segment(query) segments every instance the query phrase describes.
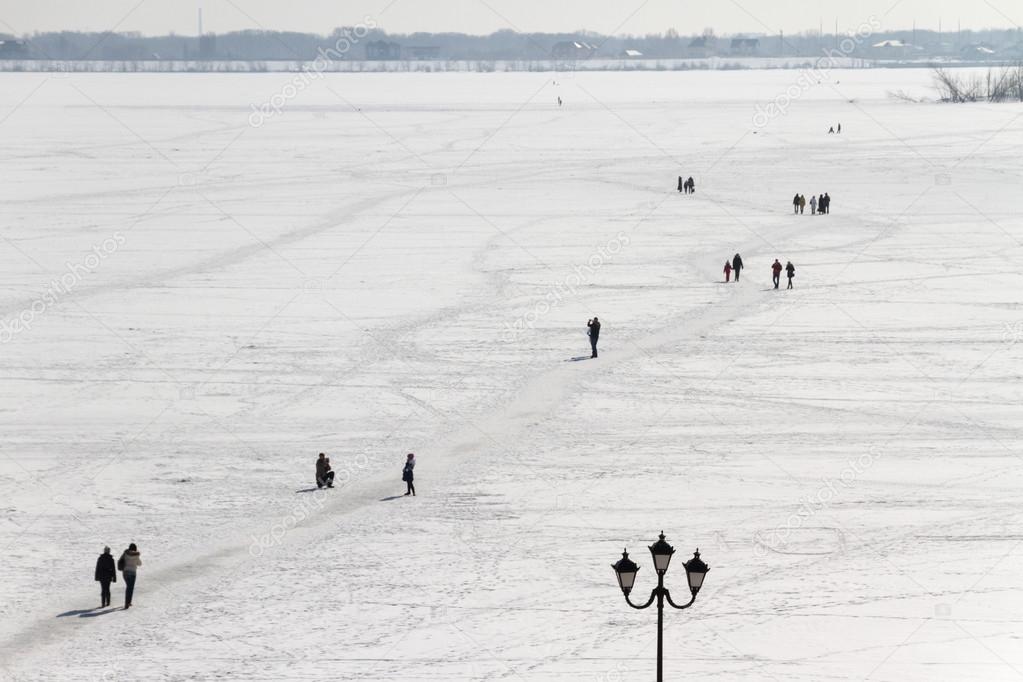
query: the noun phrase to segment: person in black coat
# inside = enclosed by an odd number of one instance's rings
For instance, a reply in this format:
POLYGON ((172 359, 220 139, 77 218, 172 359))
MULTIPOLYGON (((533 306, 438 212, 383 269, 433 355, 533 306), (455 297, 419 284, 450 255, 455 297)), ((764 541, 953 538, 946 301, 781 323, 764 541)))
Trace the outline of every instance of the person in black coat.
POLYGON ((694 178, 690 176, 687 181, 688 189, 688 194, 695 194, 695 182, 694 178))
POLYGON ((678 191, 679 193, 683 193, 685 191, 686 187, 682 177, 680 175, 678 178, 678 191))
POLYGON ((404 496, 415 496, 416 494, 414 483, 414 470, 416 462, 414 453, 409 453, 403 469, 402 479, 407 485, 407 491, 404 496))
POLYGON ((601 324, 598 318, 594 317, 587 323, 592 352, 591 358, 598 358, 597 345, 600 332, 601 324))
POLYGON ((101 583, 101 607, 106 607, 110 605, 111 599, 110 586, 112 582, 116 582, 116 566, 109 547, 105 547, 103 553, 98 557, 95 570, 95 580, 101 583))
POLYGON ((793 280, 795 273, 795 268, 791 261, 788 261, 785 269, 787 273, 788 283, 787 289, 793 289, 793 280))
POLYGON ((734 257, 732 262, 732 266, 735 276, 735 281, 739 283, 741 270, 745 267, 744 266, 741 256, 737 253, 734 257))

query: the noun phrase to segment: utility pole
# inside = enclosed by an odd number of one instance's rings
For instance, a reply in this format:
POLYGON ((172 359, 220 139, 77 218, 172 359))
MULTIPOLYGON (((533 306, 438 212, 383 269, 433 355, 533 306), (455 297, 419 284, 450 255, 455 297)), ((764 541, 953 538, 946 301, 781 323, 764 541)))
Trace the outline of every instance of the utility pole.
POLYGON ((203 27, 202 23, 203 19, 202 14, 202 9, 200 6, 198 9, 198 36, 202 38, 203 32, 203 27))

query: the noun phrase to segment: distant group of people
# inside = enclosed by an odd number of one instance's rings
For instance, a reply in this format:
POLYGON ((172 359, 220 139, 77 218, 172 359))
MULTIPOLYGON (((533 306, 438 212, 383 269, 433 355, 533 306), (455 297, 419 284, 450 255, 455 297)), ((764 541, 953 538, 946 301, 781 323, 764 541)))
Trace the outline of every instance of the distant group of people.
POLYGON ((101 608, 105 608, 111 605, 110 585, 117 582, 117 570, 121 571, 126 587, 124 609, 131 608, 138 568, 142 565, 140 554, 135 543, 131 543, 115 563, 109 546, 105 547, 102 553, 97 560, 95 571, 95 580, 101 584, 101 608))
MULTIPOLYGON (((786 266, 782 266, 777 258, 772 266, 773 282, 775 290, 780 287, 780 278, 783 270, 787 273, 788 279, 788 289, 793 289, 793 281, 795 274, 795 266, 789 261, 786 266)), ((733 274, 735 278, 735 282, 739 282, 744 265, 741 255, 737 253, 730 261, 726 260, 724 267, 725 282, 729 283, 733 274)))
POLYGON ((824 193, 818 196, 813 196, 808 202, 804 196, 797 193, 794 197, 792 203, 795 215, 804 214, 806 205, 810 206, 812 215, 824 215, 830 213, 830 206, 831 198, 828 193, 824 193))
MULTIPOLYGON (((837 134, 841 134, 842 130, 842 126, 840 122, 837 125, 837 134)), ((836 134, 836 129, 833 125, 829 130, 829 134, 836 134)))
POLYGON ((694 178, 690 176, 689 178, 685 180, 680 176, 678 178, 678 192, 687 194, 687 195, 695 193, 695 182, 694 178))

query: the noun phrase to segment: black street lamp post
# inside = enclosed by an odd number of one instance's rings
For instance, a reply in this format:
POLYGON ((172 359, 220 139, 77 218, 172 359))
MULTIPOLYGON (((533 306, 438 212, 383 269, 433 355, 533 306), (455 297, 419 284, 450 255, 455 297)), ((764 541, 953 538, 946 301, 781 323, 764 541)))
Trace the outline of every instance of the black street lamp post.
POLYGON ((675 549, 665 541, 665 536, 662 531, 657 542, 649 548, 651 552, 658 577, 658 586, 652 590, 649 600, 644 605, 637 605, 631 601, 630 596, 639 567, 629 558, 627 550, 623 552, 622 558, 612 566, 616 573, 620 587, 629 605, 636 609, 645 609, 651 606, 656 599, 658 614, 657 665, 657 682, 663 682, 663 613, 665 600, 672 607, 679 610, 689 608, 694 603, 709 567, 701 560, 699 550, 694 553, 694 557, 684 564, 691 593, 691 598, 688 603, 680 606, 672 600, 669 590, 664 587, 664 577, 675 549))

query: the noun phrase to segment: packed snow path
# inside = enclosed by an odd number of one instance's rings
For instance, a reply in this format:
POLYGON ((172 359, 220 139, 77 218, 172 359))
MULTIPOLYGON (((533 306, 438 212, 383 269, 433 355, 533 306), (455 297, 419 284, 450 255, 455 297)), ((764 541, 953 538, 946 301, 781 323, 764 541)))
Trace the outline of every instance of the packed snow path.
MULTIPOLYGON (((250 109, 282 90, 286 76, 130 76, 4 74, 0 108, 5 183, 0 188, 3 320, 29 320, 3 339, 2 543, 7 568, 0 592, 0 679, 640 680, 652 673, 655 617, 626 608, 609 567, 626 544, 641 565, 638 592, 654 585, 645 548, 663 528, 683 561, 698 545, 712 570, 694 609, 667 615, 667 674, 739 679, 1012 680, 1023 676, 1018 389, 1021 107, 913 105, 887 99, 889 89, 925 93, 924 71, 854 72, 804 94, 785 115, 757 129, 753 114, 792 84, 792 73, 388 75, 325 77, 258 128, 249 126, 250 109), (144 561, 131 611, 95 611, 94 559, 106 543, 118 553, 134 540, 144 561), (834 201, 830 217, 791 216, 791 196, 828 192, 834 201), (311 490, 314 458, 322 450, 331 456, 340 486, 324 494, 311 490), (775 257, 796 263, 796 290, 774 292, 768 270, 775 257), (402 498, 401 463, 410 450, 418 454, 416 499, 402 498), (604 322, 599 360, 590 361, 584 322, 595 314, 604 322), (748 265, 738 285, 723 285, 721 267, 738 250, 748 265), (697 178, 695 197, 674 192, 679 174, 697 178)), ((668 586, 684 594, 684 570, 674 564, 668 586)))

